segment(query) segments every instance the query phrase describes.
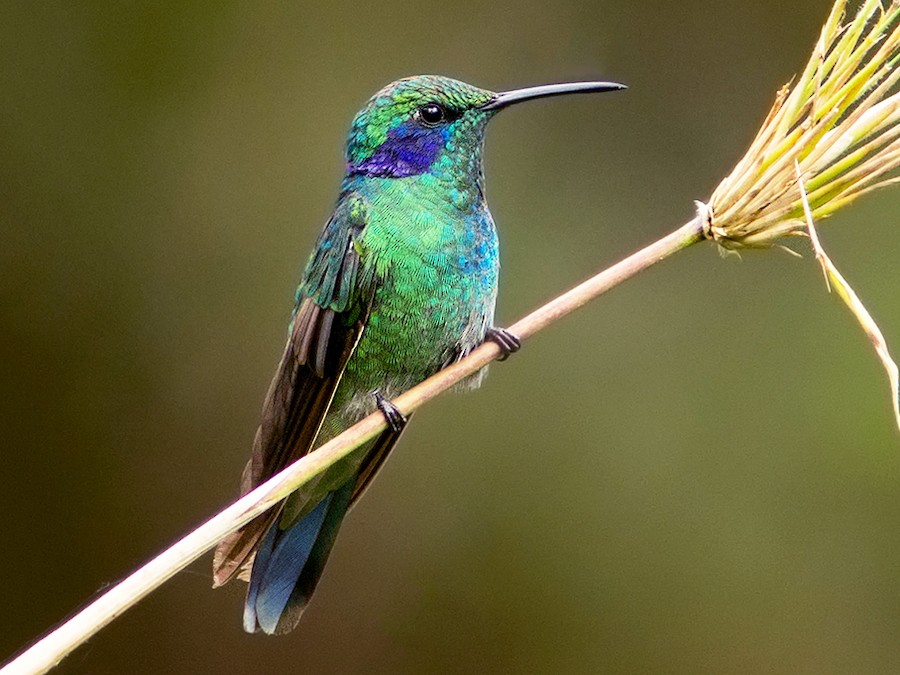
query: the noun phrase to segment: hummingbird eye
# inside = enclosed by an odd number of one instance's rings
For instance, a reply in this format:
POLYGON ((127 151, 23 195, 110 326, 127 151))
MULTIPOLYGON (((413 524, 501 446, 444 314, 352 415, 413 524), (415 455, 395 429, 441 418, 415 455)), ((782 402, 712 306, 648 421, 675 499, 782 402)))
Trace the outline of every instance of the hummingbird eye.
POLYGON ((438 104, 434 103, 430 103, 422 106, 417 109, 415 115, 418 120, 426 126, 435 126, 446 120, 446 112, 444 108, 438 104))

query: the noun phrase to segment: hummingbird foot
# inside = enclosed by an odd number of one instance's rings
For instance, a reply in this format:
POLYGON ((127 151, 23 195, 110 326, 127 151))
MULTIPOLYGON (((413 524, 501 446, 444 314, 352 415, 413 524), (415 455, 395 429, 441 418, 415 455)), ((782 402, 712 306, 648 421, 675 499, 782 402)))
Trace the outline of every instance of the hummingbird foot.
POLYGON ((496 327, 491 327, 486 331, 485 340, 495 342, 500 348, 502 355, 498 360, 503 361, 507 359, 511 354, 517 352, 521 347, 521 341, 519 337, 504 328, 496 327))
POLYGON ((383 396, 380 391, 376 390, 373 394, 375 398, 377 407, 381 412, 391 430, 396 434, 403 430, 409 419, 388 399, 383 396))

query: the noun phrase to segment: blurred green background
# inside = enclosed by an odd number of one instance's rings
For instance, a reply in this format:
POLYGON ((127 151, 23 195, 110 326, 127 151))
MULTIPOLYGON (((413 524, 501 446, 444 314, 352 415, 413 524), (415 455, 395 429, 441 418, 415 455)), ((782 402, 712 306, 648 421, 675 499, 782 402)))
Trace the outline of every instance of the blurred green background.
MULTIPOLYGON (((298 274, 337 193, 347 123, 369 94, 399 76, 435 71, 496 89, 577 78, 619 79, 632 87, 625 95, 540 102, 502 114, 489 128, 486 177, 504 254, 498 317, 503 324, 683 222, 740 157, 781 84, 802 67, 831 5, 827 0, 735 2, 459 2, 438 4, 193 1, 5 3, 0 8, 0 455, 3 589, 0 654, 5 659, 107 586, 231 500, 249 449, 264 392, 277 363, 298 274)), ((854 321, 825 287, 814 261, 771 252, 723 260, 706 244, 651 270, 534 339, 474 394, 446 396, 422 411, 362 505, 348 519, 319 591, 299 630, 284 638, 249 637, 241 631, 242 584, 212 592, 208 554, 65 661, 59 673, 660 672, 900 673, 900 450, 880 366, 854 321)), ((900 350, 898 189, 870 197, 819 228, 831 255, 900 350)))

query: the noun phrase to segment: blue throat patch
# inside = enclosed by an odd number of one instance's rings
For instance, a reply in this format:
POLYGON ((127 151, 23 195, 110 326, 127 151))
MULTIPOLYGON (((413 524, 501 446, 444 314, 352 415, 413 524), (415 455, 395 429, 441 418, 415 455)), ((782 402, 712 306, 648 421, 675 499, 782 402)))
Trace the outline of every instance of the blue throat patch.
POLYGON ((386 140, 382 143, 371 157, 361 162, 348 164, 347 169, 348 175, 363 175, 377 177, 398 178, 418 175, 427 172, 444 149, 449 133, 446 127, 429 129, 423 128, 417 124, 405 123, 390 129, 386 140))

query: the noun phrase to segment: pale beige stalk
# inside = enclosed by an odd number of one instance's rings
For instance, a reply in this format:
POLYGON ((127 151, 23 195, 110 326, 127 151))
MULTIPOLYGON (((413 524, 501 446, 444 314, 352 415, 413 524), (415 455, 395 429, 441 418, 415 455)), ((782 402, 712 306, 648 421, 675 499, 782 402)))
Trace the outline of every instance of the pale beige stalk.
MULTIPOLYGON (((214 546, 220 540, 287 496, 301 485, 315 477, 385 429, 385 421, 380 412, 368 417, 292 465, 215 516, 107 591, 0 670, 0 675, 30 675, 47 672, 80 645, 125 611, 214 546)), ((524 339, 552 324, 623 281, 678 251, 703 239, 702 223, 695 220, 554 299, 511 326, 510 330, 524 339)), ((459 362, 448 367, 395 399, 394 403, 405 413, 410 413, 500 356, 499 347, 489 341, 459 362)))

